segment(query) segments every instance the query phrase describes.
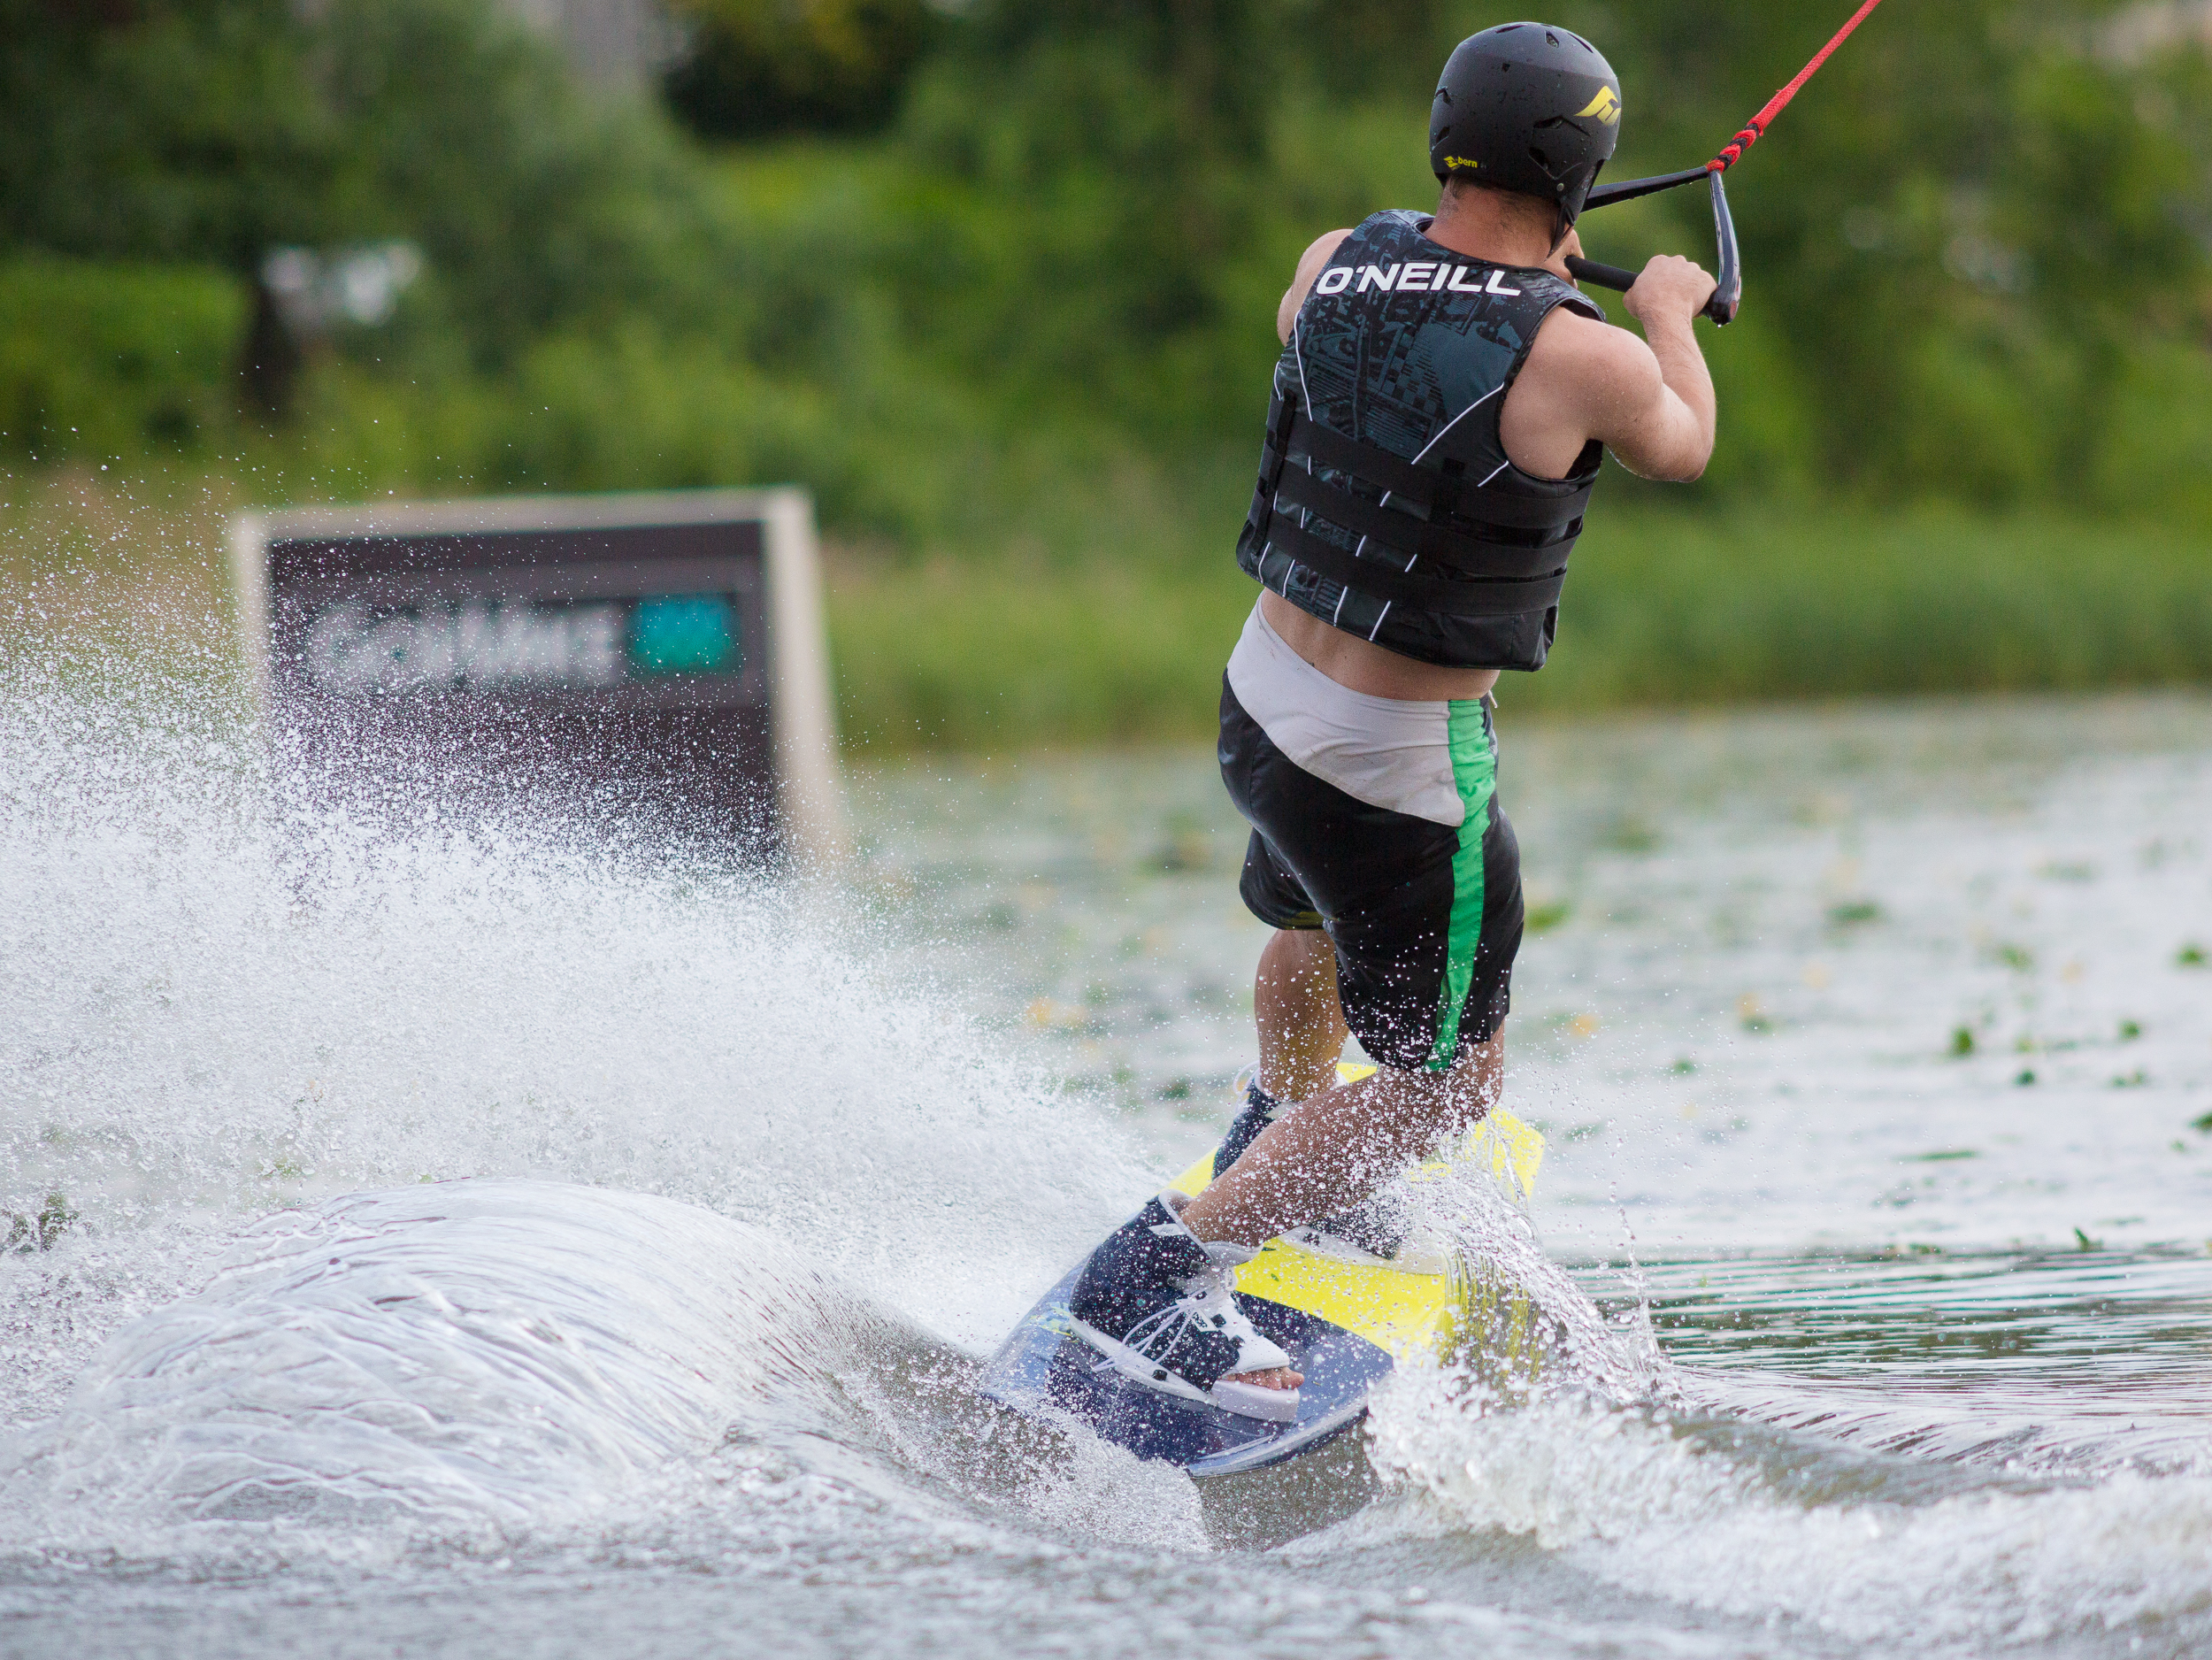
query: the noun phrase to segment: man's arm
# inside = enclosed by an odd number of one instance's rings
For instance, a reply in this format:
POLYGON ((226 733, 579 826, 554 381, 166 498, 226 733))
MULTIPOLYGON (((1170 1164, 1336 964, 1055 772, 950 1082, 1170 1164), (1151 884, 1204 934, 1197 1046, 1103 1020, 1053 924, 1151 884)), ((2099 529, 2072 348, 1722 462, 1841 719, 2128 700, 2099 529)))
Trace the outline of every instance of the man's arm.
POLYGON ((1293 281, 1278 307, 1279 338, 1287 343, 1296 315, 1311 287, 1340 244, 1352 232, 1348 228, 1327 232, 1311 243, 1302 257, 1293 281))
POLYGON ((1715 281, 1689 259, 1663 255, 1651 260, 1624 298, 1626 305, 1643 325, 1646 338, 1559 309, 1547 319, 1501 416, 1501 431, 1509 456, 1523 469, 1541 477, 1563 477, 1589 438, 1598 439, 1628 468, 1644 478, 1686 482, 1701 476, 1714 449, 1717 415, 1713 387, 1694 333, 1694 319, 1714 291, 1715 281))

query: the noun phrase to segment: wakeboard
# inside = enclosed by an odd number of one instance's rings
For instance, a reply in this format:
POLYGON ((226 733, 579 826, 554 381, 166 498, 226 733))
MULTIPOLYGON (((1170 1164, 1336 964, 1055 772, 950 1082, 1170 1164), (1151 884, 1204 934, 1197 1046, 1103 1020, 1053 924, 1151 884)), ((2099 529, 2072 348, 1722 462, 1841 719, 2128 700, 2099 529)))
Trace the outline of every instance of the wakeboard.
MULTIPOLYGON (((1235 1273, 1235 1287, 1252 1325, 1286 1351, 1304 1378, 1295 1422, 1267 1422, 1158 1392, 1121 1372, 1076 1333, 1068 1305, 1083 1264, 1074 1265, 1025 1317, 988 1365, 979 1387, 986 1396, 1025 1414, 1065 1414, 1141 1457, 1171 1463, 1196 1479, 1231 1474, 1279 1462, 1319 1446, 1360 1421, 1372 1389, 1400 1364, 1417 1356, 1446 1356, 1470 1336, 1496 1331, 1500 1287, 1486 1286, 1448 1243, 1416 1234, 1385 1262, 1306 1229, 1271 1240, 1235 1273)), ((1471 1169, 1521 1197, 1532 1188, 1545 1152, 1540 1132, 1494 1109, 1460 1144, 1407 1175, 1414 1183, 1471 1169)), ((1213 1179, 1210 1153, 1167 1185, 1195 1197, 1213 1179)), ((1374 1067, 1343 1065, 1339 1077, 1348 1082, 1372 1073, 1374 1067)))

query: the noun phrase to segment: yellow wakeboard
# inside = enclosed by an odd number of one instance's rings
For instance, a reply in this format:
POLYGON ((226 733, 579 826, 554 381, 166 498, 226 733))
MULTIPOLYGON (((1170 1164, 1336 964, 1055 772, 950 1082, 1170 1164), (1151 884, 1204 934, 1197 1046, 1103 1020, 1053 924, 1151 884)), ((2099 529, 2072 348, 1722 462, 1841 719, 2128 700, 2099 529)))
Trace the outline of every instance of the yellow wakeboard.
MULTIPOLYGON (((1254 1468, 1309 1450, 1358 1421, 1372 1387, 1401 1363, 1422 1356, 1443 1357, 1477 1345, 1511 1371, 1525 1371, 1534 1364, 1527 1298, 1512 1287, 1491 1284, 1446 1242, 1416 1238, 1386 1262, 1304 1228, 1270 1241, 1235 1273, 1235 1287, 1256 1326, 1287 1350, 1305 1377, 1296 1423, 1270 1423, 1160 1394, 1118 1374, 1076 1334, 1066 1304, 1082 1265, 1071 1269, 1021 1322, 987 1369, 983 1393, 1021 1411, 1064 1411, 1142 1456, 1166 1459, 1197 1478, 1254 1468)), ((1477 1172, 1517 1202, 1532 1191, 1545 1153, 1540 1131, 1495 1109, 1455 1146, 1407 1174, 1414 1184, 1477 1172)), ((1210 1153, 1168 1185, 1194 1197, 1211 1183, 1214 1155, 1210 1153)), ((1374 1073, 1374 1066, 1343 1064, 1338 1076, 1347 1083, 1374 1073)))

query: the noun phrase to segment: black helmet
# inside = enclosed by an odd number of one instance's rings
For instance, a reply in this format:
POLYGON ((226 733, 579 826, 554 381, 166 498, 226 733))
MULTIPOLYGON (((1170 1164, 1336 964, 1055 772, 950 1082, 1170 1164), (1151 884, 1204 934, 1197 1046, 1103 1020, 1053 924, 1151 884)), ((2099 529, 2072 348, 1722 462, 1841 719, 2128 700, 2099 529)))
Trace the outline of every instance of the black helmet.
POLYGON ((1492 187, 1552 200, 1560 211, 1563 227, 1571 226, 1617 142, 1622 107, 1618 81, 1601 52, 1565 28, 1531 22, 1500 25, 1471 36, 1457 47, 1445 66, 1433 100, 1431 127, 1431 162, 1440 182, 1462 173, 1492 187))

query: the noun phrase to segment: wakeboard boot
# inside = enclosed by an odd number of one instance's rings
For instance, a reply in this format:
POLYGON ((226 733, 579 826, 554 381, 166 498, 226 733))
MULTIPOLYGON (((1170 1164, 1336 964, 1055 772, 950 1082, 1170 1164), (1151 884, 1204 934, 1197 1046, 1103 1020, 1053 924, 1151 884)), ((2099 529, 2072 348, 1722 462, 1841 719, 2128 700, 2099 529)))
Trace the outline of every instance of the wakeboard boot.
POLYGON ((1232 1375, 1292 1365, 1291 1356, 1254 1328, 1232 1287, 1232 1270, 1256 1254, 1252 1249, 1222 1241, 1201 1241, 1183 1225, 1178 1213, 1188 1196, 1171 1190, 1155 1198, 1099 1247, 1086 1264, 1070 1299, 1069 1310, 1076 1333, 1122 1373, 1159 1392, 1265 1421, 1295 1422, 1300 1392, 1232 1381, 1232 1375))

